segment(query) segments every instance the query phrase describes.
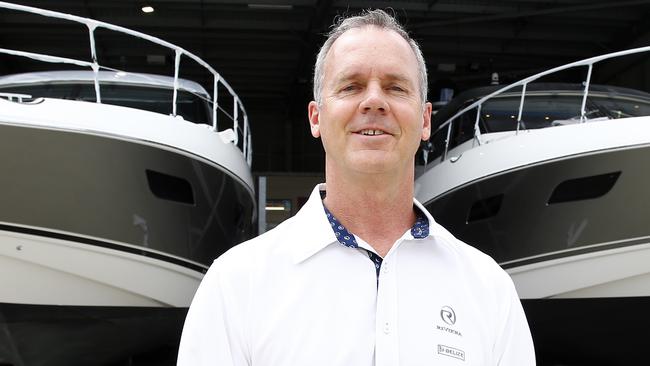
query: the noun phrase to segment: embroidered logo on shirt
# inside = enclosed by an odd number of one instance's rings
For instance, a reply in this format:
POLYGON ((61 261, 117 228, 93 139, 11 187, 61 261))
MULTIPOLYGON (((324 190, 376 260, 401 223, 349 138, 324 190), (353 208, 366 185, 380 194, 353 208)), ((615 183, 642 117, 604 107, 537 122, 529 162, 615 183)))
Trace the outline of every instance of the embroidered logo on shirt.
POLYGON ((436 325, 436 329, 440 330, 441 331, 456 335, 462 337, 462 333, 454 329, 438 325, 436 325))
POLYGON ((447 306, 443 306, 440 311, 440 315, 443 321, 449 325, 454 325, 456 321, 456 315, 454 311, 451 307, 447 306))
MULTIPOLYGON (((455 325, 456 321, 456 315, 454 309, 449 306, 443 306, 440 311, 440 317, 447 325, 451 326, 455 325)), ((462 337, 462 333, 459 331, 446 326, 436 325, 436 329, 452 334, 462 337)))
POLYGON ((437 348, 438 354, 439 354, 455 358, 460 360, 465 361, 465 352, 462 350, 447 346, 439 344, 437 348))

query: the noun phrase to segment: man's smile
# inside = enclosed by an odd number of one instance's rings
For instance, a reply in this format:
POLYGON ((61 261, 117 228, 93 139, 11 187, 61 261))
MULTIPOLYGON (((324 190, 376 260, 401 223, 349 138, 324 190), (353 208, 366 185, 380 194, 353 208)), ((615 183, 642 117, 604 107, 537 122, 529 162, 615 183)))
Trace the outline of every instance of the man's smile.
POLYGON ((385 134, 385 132, 381 130, 375 129, 365 129, 358 132, 359 133, 366 136, 370 136, 381 135, 385 134))

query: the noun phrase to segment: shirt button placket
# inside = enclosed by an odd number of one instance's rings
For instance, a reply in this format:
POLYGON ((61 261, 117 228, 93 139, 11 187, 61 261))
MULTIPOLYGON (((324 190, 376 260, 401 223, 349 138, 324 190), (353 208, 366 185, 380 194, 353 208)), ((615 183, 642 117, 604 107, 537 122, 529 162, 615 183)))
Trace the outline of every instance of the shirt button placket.
POLYGON ((388 366, 397 365, 399 361, 398 354, 398 331, 396 319, 397 319, 396 294, 397 296, 394 269, 390 267, 392 263, 384 259, 379 280, 377 299, 376 328, 376 347, 375 352, 376 358, 375 366, 388 366))

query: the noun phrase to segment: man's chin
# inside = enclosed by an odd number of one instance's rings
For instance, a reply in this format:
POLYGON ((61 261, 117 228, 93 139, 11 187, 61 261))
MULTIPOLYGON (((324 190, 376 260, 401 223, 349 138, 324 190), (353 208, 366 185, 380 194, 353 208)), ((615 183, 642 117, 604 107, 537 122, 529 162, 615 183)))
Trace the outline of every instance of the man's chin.
POLYGON ((403 170, 405 162, 399 154, 385 151, 364 151, 359 151, 345 155, 340 153, 337 160, 332 155, 327 155, 329 169, 337 170, 342 173, 346 171, 352 174, 380 175, 393 174, 403 170))
POLYGON ((353 160, 350 165, 353 169, 359 173, 372 174, 370 175, 380 174, 384 174, 394 172, 396 167, 400 163, 387 156, 379 154, 372 154, 375 156, 367 156, 358 158, 353 160))

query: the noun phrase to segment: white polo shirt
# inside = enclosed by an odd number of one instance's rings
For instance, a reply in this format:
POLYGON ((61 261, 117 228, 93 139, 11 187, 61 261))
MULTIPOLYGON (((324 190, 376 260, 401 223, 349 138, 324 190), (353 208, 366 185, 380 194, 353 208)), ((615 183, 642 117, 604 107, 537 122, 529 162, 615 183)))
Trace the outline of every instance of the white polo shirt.
MULTIPOLYGON (((409 229, 393 246, 384 258, 378 278, 375 266, 363 249, 346 247, 338 242, 324 212, 318 186, 305 205, 296 215, 269 232, 234 247, 216 260, 204 278, 195 296, 187 316, 180 344, 178 366, 229 365, 278 366, 373 366, 419 365, 456 366, 475 365, 526 366, 535 364, 533 345, 526 319, 510 277, 488 256, 458 240, 436 223, 418 201, 413 203, 426 213, 429 223, 429 236, 415 240, 409 229)), ((368 244, 357 238, 359 247, 372 250, 368 244)))

